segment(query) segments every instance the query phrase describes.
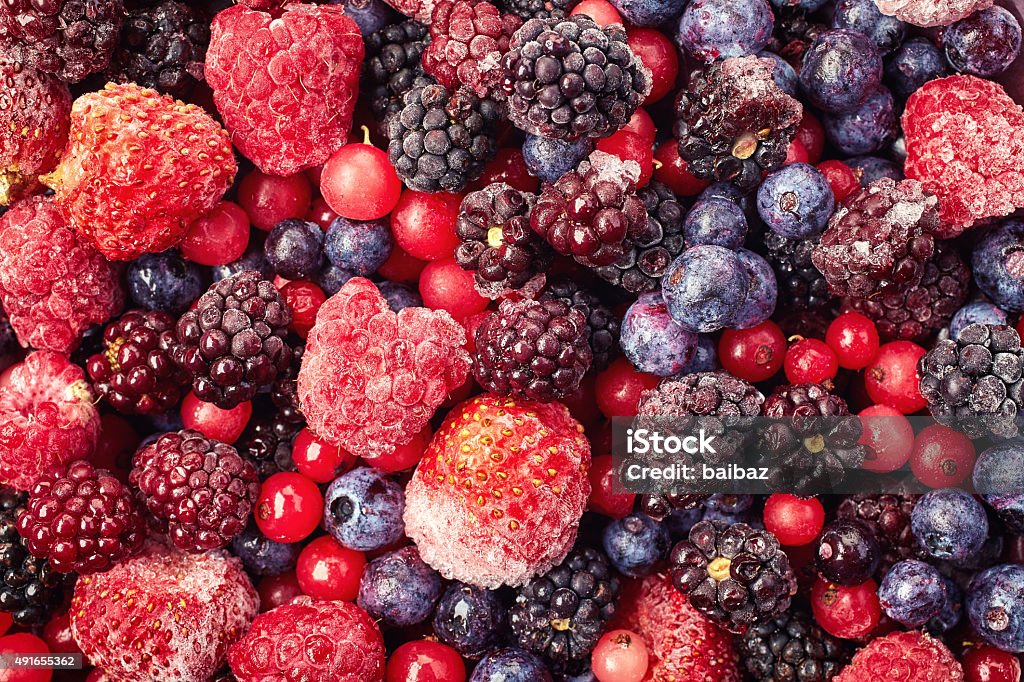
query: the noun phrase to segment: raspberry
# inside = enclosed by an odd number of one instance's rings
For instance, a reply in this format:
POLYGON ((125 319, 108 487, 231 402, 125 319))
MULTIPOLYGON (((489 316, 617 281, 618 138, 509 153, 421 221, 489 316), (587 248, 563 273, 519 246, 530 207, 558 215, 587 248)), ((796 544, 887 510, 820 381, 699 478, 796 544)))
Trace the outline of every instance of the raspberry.
POLYGON ((13 368, 6 384, 0 394, 0 482, 21 490, 29 490, 43 475, 61 470, 66 463, 91 456, 97 445, 100 429, 100 419, 82 369, 70 363, 65 356, 49 351, 36 351, 27 356, 23 362, 13 368))
POLYGON ((160 522, 166 524, 171 541, 180 549, 193 552, 221 548, 243 530, 259 494, 258 476, 252 462, 240 456, 235 448, 219 441, 207 439, 198 432, 187 430, 165 434, 136 453, 129 481, 139 492, 150 513, 160 522))
POLYGON ((432 13, 438 0, 385 0, 387 4, 395 9, 402 14, 424 24, 429 24, 432 19, 432 13))
POLYGON ((106 470, 96 468, 85 460, 72 462, 64 474, 48 473, 32 488, 25 512, 18 517, 17 527, 29 550, 36 557, 47 559, 52 567, 59 572, 86 574, 103 571, 139 550, 145 538, 145 521, 131 490, 106 470))
POLYGON ((480 97, 504 94, 501 90, 504 74, 500 63, 502 55, 508 51, 510 38, 523 22, 515 14, 502 14, 499 9, 489 2, 471 2, 467 0, 443 0, 434 7, 430 28, 431 42, 424 52, 422 59, 424 71, 450 90, 462 85, 468 86, 480 97))
POLYGON ((0 108, 0 130, 8 131, 0 139, 0 205, 6 205, 38 187, 37 176, 53 169, 60 157, 67 138, 70 123, 71 95, 66 85, 54 76, 41 71, 25 63, 16 52, 0 55, 0 101, 8 103, 0 108))
POLYGON ((131 260, 146 252, 161 252, 181 241, 190 223, 214 207, 230 185, 237 169, 227 134, 203 109, 137 86, 108 84, 104 90, 80 96, 73 104, 70 141, 56 170, 41 180, 56 191, 56 200, 70 225, 111 260, 131 260))
POLYGON ((91 325, 105 322, 123 306, 124 294, 120 281, 121 268, 104 257, 82 237, 67 226, 52 198, 36 196, 21 201, 0 217, 0 299, 22 346, 67 353, 78 347, 83 333, 91 325))
POLYGON ((357 94, 364 49, 358 26, 340 7, 290 4, 280 13, 271 14, 236 6, 218 13, 213 22, 205 69, 206 80, 214 92, 214 101, 237 148, 263 172, 284 177, 323 163, 347 141, 357 94))
POLYGON ((993 0, 873 0, 881 13, 890 16, 895 16, 900 20, 921 27, 944 26, 964 18, 977 11, 989 8, 993 5, 993 0))
POLYGON ((855 654, 851 661, 832 682, 862 682, 873 679, 895 682, 963 682, 964 676, 962 666, 942 642, 922 632, 911 631, 891 633, 873 640, 855 654))
POLYGON ((449 393, 463 384, 472 362, 465 348, 465 329, 446 312, 410 306, 395 314, 372 281, 354 277, 320 307, 315 324, 309 335, 298 378, 298 393, 302 410, 316 435, 358 456, 369 458, 393 452, 395 448, 410 441, 428 422, 449 393))
POLYGON ((231 647, 228 657, 233 674, 242 682, 268 682, 272 680, 307 680, 311 682, 379 682, 384 679, 385 657, 384 641, 378 627, 365 611, 352 603, 339 601, 317 601, 307 596, 300 596, 290 602, 260 615, 254 620, 247 634, 231 647))
POLYGON ((999 84, 971 76, 958 75, 929 81, 908 98, 902 120, 907 152, 905 170, 907 177, 921 181, 926 190, 938 196, 942 226, 935 236, 942 238, 954 238, 981 218, 1005 216, 1024 205, 1024 110, 1010 98, 999 84))
POLYGON ((147 680, 151 682, 204 682, 210 679, 224 661, 229 646, 240 637, 257 612, 258 596, 243 570, 240 560, 223 552, 192 554, 173 550, 151 542, 139 556, 118 564, 107 572, 81 577, 77 582, 70 612, 72 635, 89 662, 103 669, 109 678, 115 680, 147 680))
POLYGON ((424 560, 447 578, 490 589, 504 585, 516 586, 562 562, 575 541, 578 524, 591 489, 586 475, 590 465, 590 448, 582 427, 560 403, 535 403, 485 395, 456 406, 436 433, 406 490, 405 526, 407 535, 415 542, 424 560))

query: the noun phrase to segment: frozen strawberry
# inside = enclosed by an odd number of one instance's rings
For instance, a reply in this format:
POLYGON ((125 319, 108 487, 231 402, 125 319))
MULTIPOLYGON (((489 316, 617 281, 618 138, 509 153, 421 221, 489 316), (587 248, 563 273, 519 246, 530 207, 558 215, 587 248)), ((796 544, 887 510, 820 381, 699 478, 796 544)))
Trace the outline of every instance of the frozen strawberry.
POLYGON ((896 632, 873 640, 860 650, 834 680, 834 682, 867 682, 873 680, 892 680, 896 682, 964 682, 963 668, 950 651, 942 642, 918 631, 896 632))
POLYGON ((367 613, 353 603, 337 601, 317 601, 302 595, 289 603, 257 616, 248 634, 231 647, 228 657, 232 672, 240 682, 275 682, 289 680, 308 682, 378 682, 384 678, 385 649, 382 636, 377 626, 367 613))
POLYGON ((0 482, 21 490, 29 490, 44 474, 58 472, 70 461, 87 458, 95 451, 100 431, 100 418, 83 370, 60 354, 48 351, 36 351, 10 370, 10 376, 0 393, 0 482))
POLYGON ((80 577, 76 585, 70 613, 74 639, 91 663, 102 668, 110 680, 146 680, 150 682, 207 682, 224 662, 228 647, 244 633, 257 612, 258 596, 237 558, 218 551, 190 555, 152 542, 140 555, 117 565, 107 572, 80 577))
POLYGON ((429 421, 436 410, 465 380, 472 361, 465 349, 466 330, 446 312, 410 306, 395 314, 375 284, 364 278, 352 278, 318 309, 315 325, 310 332, 298 377, 298 394, 303 414, 318 437, 370 461, 410 441, 429 421))
POLYGON ((562 561, 574 543, 580 519, 590 493, 588 474, 591 458, 589 445, 582 428, 562 403, 536 403, 488 395, 477 397, 453 408, 447 420, 435 434, 407 488, 404 519, 407 534, 417 545, 424 560, 447 578, 490 589, 505 585, 518 586, 562 561))
POLYGON ((357 25, 340 7, 293 4, 274 15, 237 5, 219 13, 214 20, 206 59, 205 78, 214 91, 214 101, 238 149, 264 173, 285 176, 321 164, 346 143, 351 127, 365 45, 357 25))

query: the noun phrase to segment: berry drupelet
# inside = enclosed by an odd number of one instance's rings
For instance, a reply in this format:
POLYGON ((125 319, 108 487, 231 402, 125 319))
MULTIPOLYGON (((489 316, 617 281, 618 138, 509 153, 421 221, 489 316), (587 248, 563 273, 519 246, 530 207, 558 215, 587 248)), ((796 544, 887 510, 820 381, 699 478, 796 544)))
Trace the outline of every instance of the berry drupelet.
POLYGON ((386 119, 390 114, 400 111, 403 105, 402 97, 416 85, 426 85, 430 80, 423 75, 419 60, 429 40, 428 27, 411 19, 383 27, 365 38, 365 59, 363 66, 361 87, 375 118, 386 131, 386 119))
POLYGON ((280 471, 291 471, 295 469, 292 453, 293 440, 306 423, 300 413, 283 410, 275 410, 252 419, 235 445, 239 453, 253 462, 261 481, 280 471))
POLYGON ((200 400, 213 403, 223 409, 228 409, 253 398, 261 387, 272 384, 281 374, 287 371, 292 355, 285 340, 291 313, 283 297, 271 281, 264 279, 257 271, 244 271, 213 284, 199 300, 195 308, 182 315, 177 324, 178 343, 173 350, 174 361, 192 376, 192 390, 200 400))
POLYGON ((554 18, 559 19, 565 17, 578 2, 578 0, 502 0, 498 3, 505 11, 515 14, 525 20, 534 19, 545 19, 554 18))
POLYGON ((619 349, 620 321, 611 309, 603 303, 598 293, 575 280, 567 277, 559 277, 548 282, 547 287, 541 295, 541 300, 558 299, 566 301, 573 307, 583 313, 587 321, 588 341, 593 353, 592 371, 602 371, 617 354, 619 349))
POLYGON ((870 529, 878 541, 881 553, 878 573, 883 574, 894 564, 907 559, 919 559, 925 556, 923 549, 914 536, 911 529, 911 514, 917 498, 909 495, 881 494, 859 494, 846 497, 839 504, 836 514, 839 520, 856 520, 870 529))
POLYGON ((777 306, 779 310, 793 311, 816 310, 823 309, 833 301, 826 279, 812 262, 812 254, 819 242, 818 236, 801 239, 791 239, 771 230, 766 230, 763 236, 764 256, 775 272, 779 290, 777 306))
POLYGON ((794 609, 751 626, 738 641, 738 650, 747 670, 757 682, 826 682, 834 677, 850 659, 850 653, 843 641, 830 635, 815 623, 810 613, 801 609, 794 609))

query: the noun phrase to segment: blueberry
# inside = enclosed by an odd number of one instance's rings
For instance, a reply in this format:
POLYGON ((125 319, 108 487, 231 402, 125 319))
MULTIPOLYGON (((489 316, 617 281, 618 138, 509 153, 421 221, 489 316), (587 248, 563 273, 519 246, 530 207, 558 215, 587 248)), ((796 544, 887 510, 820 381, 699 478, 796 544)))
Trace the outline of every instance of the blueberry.
POLYGON ((1019 533, 1024 533, 1024 441, 1016 438, 995 445, 982 452, 976 461, 972 477, 975 490, 982 495, 987 504, 993 508, 1001 519, 1019 533))
POLYGON ((231 546, 232 550, 241 560, 247 572, 254 576, 273 576, 292 570, 295 566, 301 547, 295 543, 279 543, 271 540, 261 533, 255 524, 250 524, 246 529, 232 540, 231 546))
POLYGON ((622 574, 633 577, 648 575, 667 553, 670 547, 670 537, 666 527, 645 514, 635 513, 619 520, 613 520, 605 527, 602 538, 604 550, 615 567, 622 574))
POLYGON ((761 256, 746 249, 738 249, 735 254, 747 271, 749 285, 743 305, 734 316, 729 326, 738 329, 746 329, 756 326, 771 317, 775 310, 777 300, 778 288, 775 274, 770 264, 761 256))
POLYGON ((911 528, 914 535, 930 556, 959 563, 966 561, 981 549, 988 534, 988 520, 982 505, 969 494, 957 489, 948 488, 931 491, 919 499, 911 513, 911 528))
POLYGON ((859 182, 861 187, 865 187, 876 180, 884 177, 899 181, 905 179, 902 166, 889 160, 874 156, 861 156, 848 159, 844 161, 850 168, 860 172, 859 182))
POLYGON ((972 266, 975 282, 996 306, 1008 312, 1024 312, 1024 270, 1021 266, 1024 261, 1024 221, 1007 220, 991 230, 975 245, 972 257, 972 266))
POLYGON ((611 0, 611 3, 628 23, 638 26, 657 26, 679 16, 688 0, 611 0))
POLYGON ((774 25, 774 16, 767 0, 693 0, 685 9, 680 18, 677 36, 678 44, 697 60, 708 63, 720 59, 754 54, 768 45, 774 25))
POLYGON ((945 597, 940 613, 926 623, 926 629, 933 634, 941 634, 951 630, 961 621, 963 610, 963 593, 954 581, 947 577, 940 574, 945 590, 945 597))
POLYGON ((552 675, 540 658, 524 650, 516 648, 503 648, 490 653, 479 662, 470 677, 468 682, 552 682, 552 675))
POLYGON ((878 594, 883 609, 889 617, 909 628, 917 628, 939 615, 946 601, 946 588, 941 574, 932 566, 924 562, 916 560, 904 560, 893 565, 883 579, 879 587, 878 594))
POLYGON ((811 104, 829 113, 843 113, 855 110, 873 93, 881 81, 882 63, 880 54, 872 41, 861 32, 845 29, 833 29, 822 33, 810 46, 804 55, 800 77, 800 83, 811 104))
POLYGON ((378 283, 378 288, 387 301, 391 309, 396 313, 405 308, 410 307, 422 307, 423 303, 422 298, 418 292, 403 284, 389 281, 385 281, 378 283))
POLYGON ((756 196, 752 193, 746 193, 730 182, 715 182, 704 189, 698 197, 698 201, 703 201, 712 198, 720 198, 732 201, 740 206, 747 220, 748 226, 753 226, 759 219, 756 207, 756 196))
POLYGON ((344 546, 360 551, 369 551, 387 546, 399 540, 404 534, 403 514, 405 505, 403 489, 400 485, 376 469, 364 467, 352 470, 336 478, 329 486, 325 494, 324 525, 327 531, 344 546))
POLYGON ((757 196, 758 214, 768 227, 783 236, 793 239, 804 239, 821 233, 826 226, 835 206, 834 194, 824 175, 810 164, 798 162, 784 166, 768 175, 758 189, 757 196))
POLYGON ((323 249, 328 260, 335 266, 349 271, 358 276, 368 276, 374 273, 390 256, 394 244, 391 231, 386 221, 374 221, 366 222, 352 221, 339 216, 331 224, 324 238, 323 249))
POLYGON ((649 292, 640 295, 627 311, 621 324, 620 345, 624 354, 638 370, 659 376, 665 377, 681 372, 693 357, 697 346, 697 335, 675 323, 670 316, 660 292, 649 292))
POLYGON ((949 326, 950 337, 956 340, 963 328, 971 324, 1006 325, 1008 321, 1008 317, 1005 311, 987 301, 969 303, 960 308, 952 317, 949 326))
POLYGON ((893 16, 881 14, 874 0, 840 0, 836 4, 831 27, 838 29, 848 29, 861 32, 870 38, 882 55, 888 54, 900 46, 907 32, 907 25, 893 16))
POLYGON ((323 251, 324 234, 317 223, 294 219, 288 219, 280 222, 270 231, 264 244, 264 251, 267 259, 277 274, 287 279, 300 280, 310 280, 319 272, 324 262, 323 251))
POLYGON ((406 546, 396 551, 388 553, 374 559, 365 567, 360 583, 357 604, 376 620, 381 620, 387 625, 393 627, 407 627, 424 621, 430 616, 441 594, 442 584, 440 575, 425 563, 414 546, 406 546))
POLYGON ((686 216, 684 223, 684 237, 687 248, 698 245, 716 245, 731 249, 739 248, 745 241, 748 229, 746 218, 742 208, 736 203, 726 199, 712 197, 696 202, 686 216))
POLYGON ((828 139, 841 153, 849 155, 861 155, 878 151, 895 138, 898 133, 898 125, 892 93, 881 85, 865 102, 852 112, 841 114, 825 114, 822 118, 822 123, 828 139))
POLYGON ((338 267, 331 264, 329 264, 318 272, 315 279, 315 283, 322 289, 327 296, 332 296, 338 292, 346 282, 355 275, 351 272, 338 267))
POLYGON ((358 25, 362 36, 367 36, 388 25, 399 21, 402 17, 393 9, 382 0, 328 0, 328 4, 335 4, 343 7, 346 15, 350 16, 358 25))
POLYGON ((553 183, 568 171, 573 169, 594 150, 594 143, 592 139, 585 137, 577 141, 569 142, 531 135, 527 135, 522 147, 523 158, 529 172, 543 181, 553 183))
POLYGON ((726 327, 743 305, 749 285, 747 271, 742 262, 733 251, 717 246, 698 246, 685 251, 671 263, 662 278, 662 292, 669 314, 676 323, 695 332, 708 333, 726 327))
POLYGON ((690 374, 715 371, 719 369, 719 365, 717 353, 717 343, 711 336, 702 334, 699 335, 696 349, 692 358, 680 372, 682 374, 690 374))
POLYGON ((752 508, 754 501, 753 495, 743 494, 713 494, 704 502, 706 509, 719 511, 729 514, 738 514, 746 512, 752 508))
POLYGON ((799 93, 799 86, 797 73, 793 67, 787 61, 777 54, 766 50, 762 50, 757 53, 758 57, 770 59, 774 62, 773 77, 776 84, 781 90, 792 97, 797 98, 799 93))
POLYGON ((829 0, 771 0, 772 5, 776 8, 782 10, 797 9, 809 13, 814 12, 828 4, 829 0))
POLYGON ((1022 29, 1016 18, 1006 9, 997 6, 977 11, 965 18, 946 27, 943 33, 942 42, 948 62, 958 71, 976 76, 989 77, 1002 73, 1016 60, 1021 51, 1022 29))
POLYGON ((135 305, 146 309, 163 311, 176 316, 186 311, 189 307, 205 290, 202 273, 199 266, 183 259, 176 250, 169 250, 161 253, 144 255, 129 264, 127 270, 127 285, 130 296, 135 305))
POLYGON ((947 74, 947 66, 940 50, 929 39, 922 37, 915 37, 903 43, 889 58, 884 71, 887 84, 898 97, 905 99, 927 82, 947 74))
POLYGON ((968 616, 974 629, 985 642, 1008 652, 1024 653, 1024 565, 1014 564, 1003 564, 983 571, 974 577, 967 591, 966 606, 968 616))
POLYGON ((219 281, 246 270, 256 270, 266 279, 273 279, 274 271, 266 257, 263 247, 265 238, 260 236, 262 232, 255 229, 246 250, 240 258, 230 263, 212 268, 213 280, 219 281))
POLYGON ((462 655, 468 657, 476 657, 488 650, 496 643, 504 626, 505 608, 497 592, 491 591, 460 583, 454 583, 448 586, 438 603, 433 620, 433 629, 438 638, 444 643, 454 648, 462 655))
POLYGON ((671 541, 687 540, 690 530, 698 521, 702 520, 704 512, 703 507, 699 506, 693 509, 674 509, 663 522, 670 535, 671 541))

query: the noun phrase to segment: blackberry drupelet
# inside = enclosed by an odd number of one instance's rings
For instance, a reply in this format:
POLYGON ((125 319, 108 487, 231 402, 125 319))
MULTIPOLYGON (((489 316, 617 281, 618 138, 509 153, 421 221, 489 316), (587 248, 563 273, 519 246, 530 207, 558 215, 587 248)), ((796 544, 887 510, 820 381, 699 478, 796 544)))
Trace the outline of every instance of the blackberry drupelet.
POLYGON ((820 240, 818 236, 800 240, 787 238, 771 230, 766 230, 763 236, 764 255, 775 272, 779 290, 777 306, 779 310, 796 311, 823 309, 831 303, 833 299, 824 276, 814 266, 810 256, 820 240))
POLYGON ((401 110, 403 96, 417 85, 427 85, 431 80, 423 74, 420 62, 421 55, 429 41, 428 27, 416 21, 409 19, 380 28, 365 38, 365 58, 363 66, 361 87, 376 120, 385 131, 388 115, 401 110))
POLYGON ((1024 356, 1019 335, 1013 327, 1002 325, 971 324, 961 330, 956 340, 942 339, 919 361, 920 390, 927 402, 932 415, 939 423, 954 424, 972 438, 988 435, 1012 437, 1019 433, 1019 414, 1024 398, 1024 382, 1022 378, 1024 356))
POLYGON ((235 445, 240 455, 254 462, 260 480, 264 480, 275 473, 282 471, 294 471, 295 467, 292 455, 292 448, 295 437, 305 425, 301 415, 287 410, 270 410, 251 420, 235 445))
POLYGON ((763 171, 770 171, 782 165, 801 118, 802 108, 799 102, 782 91, 772 78, 774 63, 769 59, 748 56, 727 59, 691 73, 687 87, 681 90, 675 103, 676 121, 672 132, 678 141, 679 155, 686 160, 689 171, 700 178, 731 182, 744 190, 751 190, 760 183, 763 171))
POLYGON ((131 9, 121 29, 120 40, 105 75, 109 80, 120 83, 132 82, 180 98, 187 95, 193 86, 204 79, 204 66, 206 50, 210 39, 210 21, 201 11, 176 0, 165 0, 154 6, 131 9))
POLYGON ((403 98, 404 106, 398 114, 391 116, 388 123, 389 159, 408 188, 424 192, 459 192, 471 181, 479 177, 485 165, 496 153, 495 126, 498 119, 499 104, 489 99, 481 99, 464 87, 452 93, 437 83, 411 89, 403 98))
POLYGON ((261 387, 270 385, 289 368, 292 354, 285 340, 291 313, 283 297, 273 283, 256 271, 248 270, 216 282, 200 298, 195 308, 183 314, 177 324, 177 343, 172 353, 176 363, 192 375, 192 390, 200 400, 213 403, 223 409, 228 409, 253 398, 261 387))
POLYGON ((584 137, 607 137, 624 126, 652 88, 651 75, 628 46, 626 32, 621 24, 611 24, 602 28, 586 15, 580 14, 564 18, 530 19, 515 32, 502 62, 506 75, 504 90, 508 97, 508 116, 512 123, 523 131, 548 138, 574 140, 584 137))
POLYGON ((911 513, 918 497, 910 495, 878 494, 858 494, 844 498, 837 509, 837 518, 844 520, 857 520, 872 530, 880 545, 881 553, 878 575, 884 575, 893 564, 909 559, 924 559, 926 553, 914 536, 911 529, 911 513))
POLYGON ((557 671, 574 670, 588 660, 608 621, 614 614, 619 591, 619 580, 612 569, 606 556, 597 549, 586 547, 575 551, 559 565, 542 576, 532 579, 517 591, 515 602, 509 610, 509 624, 521 647, 548 659, 557 671))
POLYGON ((535 19, 547 19, 551 18, 560 19, 565 17, 579 1, 577 0, 502 0, 498 3, 503 10, 517 15, 525 20, 535 19))
POLYGON ((302 413, 297 392, 297 379, 305 349, 305 343, 300 339, 294 337, 288 340, 291 353, 290 362, 284 372, 280 374, 271 386, 270 395, 271 400, 285 421, 296 424, 305 424, 305 419, 302 413))
POLYGON ((795 7, 773 7, 775 19, 772 41, 767 48, 793 63, 799 64, 802 59, 803 55, 816 38, 829 29, 828 25, 808 18, 806 11, 795 7))
POLYGON ((165 413, 177 404, 190 377, 172 360, 172 350, 176 343, 174 318, 163 311, 130 310, 103 331, 103 350, 88 359, 86 366, 95 389, 116 410, 124 414, 152 415, 165 413))
POLYGON ((636 192, 647 210, 647 224, 644 230, 634 235, 631 248, 618 260, 612 264, 594 268, 595 272, 603 279, 634 294, 657 290, 660 286, 660 279, 669 265, 685 249, 683 226, 687 209, 668 186, 655 181, 636 192))
POLYGON ((567 277, 560 277, 549 281, 541 296, 541 300, 558 299, 567 301, 575 308, 581 311, 586 318, 589 344, 593 353, 593 361, 590 368, 594 371, 602 371, 619 352, 620 321, 609 307, 603 304, 600 296, 574 279, 567 277))
POLYGON ((849 660, 851 652, 843 641, 828 634, 814 620, 812 615, 803 609, 794 609, 754 625, 745 632, 738 642, 738 652, 749 674, 758 682, 826 682, 836 676, 849 660))
POLYGON ((699 521, 691 528, 688 540, 677 543, 670 554, 670 572, 673 583, 680 592, 687 595, 691 605, 730 632, 742 634, 751 626, 772 618, 787 610, 797 590, 797 582, 786 555, 775 536, 768 531, 755 529, 744 523, 729 524, 721 520, 699 521))
POLYGON ((563 399, 575 392, 594 358, 587 339, 587 321, 583 312, 561 299, 539 301, 526 299, 518 300, 505 299, 501 302, 497 311, 490 313, 477 330, 475 339, 474 372, 477 382, 486 390, 543 402, 563 399))

